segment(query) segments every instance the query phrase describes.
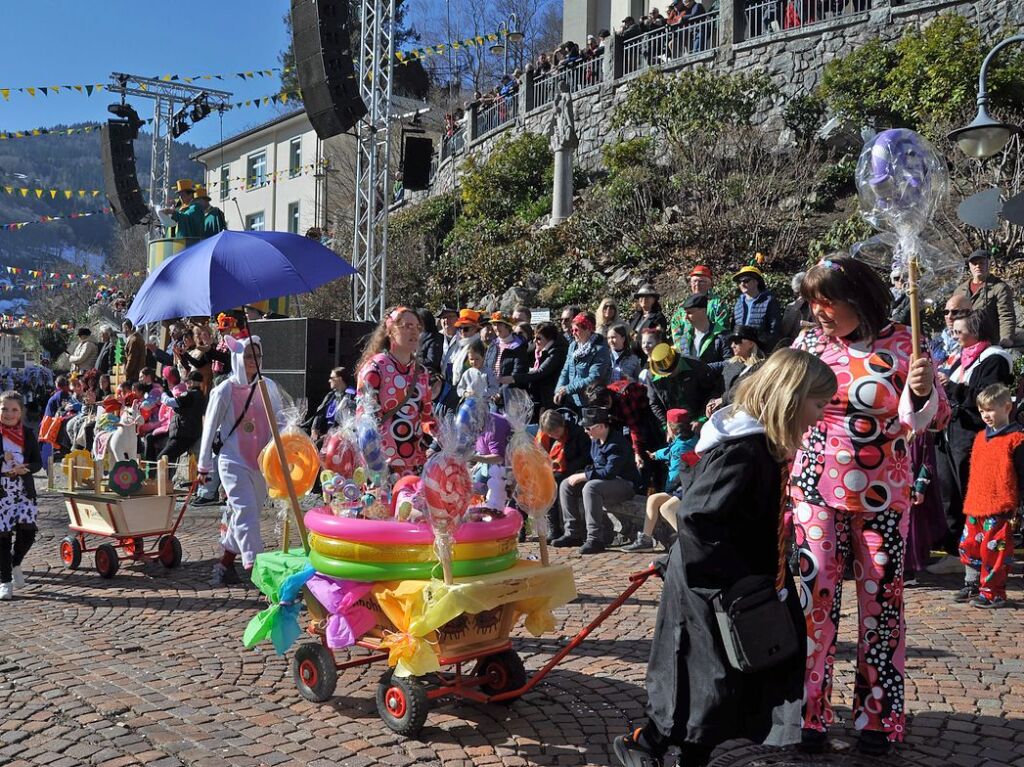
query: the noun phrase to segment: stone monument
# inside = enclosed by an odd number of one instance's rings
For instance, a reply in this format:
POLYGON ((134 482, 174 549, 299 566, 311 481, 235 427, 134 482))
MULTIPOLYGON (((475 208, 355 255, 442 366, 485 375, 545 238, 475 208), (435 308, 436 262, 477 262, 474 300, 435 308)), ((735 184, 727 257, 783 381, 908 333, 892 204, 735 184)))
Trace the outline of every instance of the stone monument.
POLYGON ((579 144, 579 138, 576 132, 573 108, 568 83, 563 80, 558 83, 546 132, 554 155, 554 172, 552 210, 549 225, 554 226, 561 223, 573 213, 573 154, 579 144))

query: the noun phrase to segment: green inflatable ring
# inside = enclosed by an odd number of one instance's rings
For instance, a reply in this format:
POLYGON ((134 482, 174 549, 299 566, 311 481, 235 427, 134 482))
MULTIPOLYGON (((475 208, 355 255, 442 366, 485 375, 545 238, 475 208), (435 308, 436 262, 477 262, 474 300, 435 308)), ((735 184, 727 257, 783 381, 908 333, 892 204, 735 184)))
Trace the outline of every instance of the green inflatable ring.
MULTIPOLYGON (((366 582, 404 580, 428 580, 441 577, 442 571, 439 562, 407 563, 380 563, 354 562, 328 557, 315 550, 309 552, 309 561, 317 572, 342 579, 366 582)), ((469 577, 502 571, 511 568, 520 557, 517 549, 504 554, 482 559, 453 561, 452 568, 454 577, 469 577)))

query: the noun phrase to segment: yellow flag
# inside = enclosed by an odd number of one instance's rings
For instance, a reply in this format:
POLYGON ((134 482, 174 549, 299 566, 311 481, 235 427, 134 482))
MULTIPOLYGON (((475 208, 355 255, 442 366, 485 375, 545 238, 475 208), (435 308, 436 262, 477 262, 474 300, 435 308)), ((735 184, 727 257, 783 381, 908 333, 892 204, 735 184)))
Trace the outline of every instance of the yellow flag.
POLYGON ((37 199, 41 199, 42 196, 45 190, 41 189, 34 189, 37 199))
POLYGON ((0 89, 0 95, 2 95, 5 101, 9 100, 10 92, 10 88, 4 88, 0 89))
POLYGON ((51 199, 55 199, 56 196, 58 192, 58 190, 54 189, 50 189, 52 190, 49 190, 51 198, 51 199))
POLYGON ((73 88, 80 93, 82 93, 83 89, 83 85, 74 85, 73 88))
POLYGON ((73 193, 72 190, 64 190, 64 193, 65 199, 71 199, 73 193))
POLYGON ((288 93, 282 93, 280 97, 281 102, 283 103, 287 103, 288 99, 288 93))
POLYGON ((33 87, 29 87, 25 89, 29 94, 30 96, 34 97, 35 95, 35 88, 33 87))
POLYGON ((28 192, 28 188, 22 188, 18 191, 20 191, 22 197, 27 197, 28 192))

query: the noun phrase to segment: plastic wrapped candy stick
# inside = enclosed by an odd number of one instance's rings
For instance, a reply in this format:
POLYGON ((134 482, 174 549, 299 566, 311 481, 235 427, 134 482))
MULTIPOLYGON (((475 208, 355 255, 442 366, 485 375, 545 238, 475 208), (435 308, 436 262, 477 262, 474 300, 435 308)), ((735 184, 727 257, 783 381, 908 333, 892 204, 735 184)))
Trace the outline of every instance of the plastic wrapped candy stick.
POLYGON ((533 411, 533 403, 529 395, 519 389, 509 389, 505 394, 505 414, 513 431, 506 452, 506 461, 511 467, 516 483, 515 497, 518 507, 530 516, 539 538, 542 564, 548 566, 547 537, 547 512, 555 501, 557 490, 552 463, 549 456, 525 430, 533 411))
POLYGON ((424 466, 422 474, 422 493, 428 516, 435 538, 435 549, 442 567, 445 583, 452 584, 452 550, 454 534, 463 515, 467 509, 472 493, 472 485, 464 454, 460 455, 459 441, 453 420, 447 419, 439 422, 437 436, 442 449, 430 457, 424 466))
POLYGON ((488 410, 486 401, 470 396, 461 403, 455 415, 456 447, 459 453, 467 457, 473 453, 476 439, 487 425, 488 410))
POLYGON ((267 483, 270 497, 276 499, 289 498, 285 474, 290 475, 296 495, 302 496, 310 492, 321 469, 319 452, 310 438, 299 426, 305 403, 297 407, 288 408, 284 413, 287 425, 281 432, 280 436, 283 444, 287 468, 283 468, 274 441, 270 441, 261 451, 258 463, 267 483))

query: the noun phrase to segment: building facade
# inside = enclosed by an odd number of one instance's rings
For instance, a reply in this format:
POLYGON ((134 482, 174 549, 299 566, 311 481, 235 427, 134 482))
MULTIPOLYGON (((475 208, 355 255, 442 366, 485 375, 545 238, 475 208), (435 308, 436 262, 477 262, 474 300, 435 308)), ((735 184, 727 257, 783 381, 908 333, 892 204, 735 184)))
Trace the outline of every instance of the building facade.
POLYGON ((196 153, 193 158, 205 167, 205 180, 212 204, 224 210, 228 230, 281 231, 303 234, 313 226, 322 226, 325 220, 325 188, 326 176, 323 172, 323 146, 302 108, 283 115, 196 153))

